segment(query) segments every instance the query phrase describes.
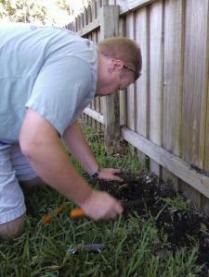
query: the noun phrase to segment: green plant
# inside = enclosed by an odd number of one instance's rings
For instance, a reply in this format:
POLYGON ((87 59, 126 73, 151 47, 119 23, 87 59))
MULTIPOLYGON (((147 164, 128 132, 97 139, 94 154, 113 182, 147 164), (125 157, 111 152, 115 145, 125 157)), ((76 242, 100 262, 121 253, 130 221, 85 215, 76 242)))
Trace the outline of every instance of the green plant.
POLYGON ((191 207, 191 204, 189 200, 186 200, 183 196, 178 194, 175 198, 162 198, 162 201, 166 203, 164 204, 167 204, 169 208, 175 211, 176 210, 184 211, 188 211, 191 207))

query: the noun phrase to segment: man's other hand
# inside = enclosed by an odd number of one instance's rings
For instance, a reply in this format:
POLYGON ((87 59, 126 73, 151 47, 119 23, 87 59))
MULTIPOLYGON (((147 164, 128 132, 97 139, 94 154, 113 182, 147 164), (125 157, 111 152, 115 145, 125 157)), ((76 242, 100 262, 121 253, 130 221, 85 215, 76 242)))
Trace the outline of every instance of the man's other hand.
POLYGON ((117 181, 122 182, 123 180, 119 175, 121 171, 119 169, 109 168, 101 168, 99 171, 97 178, 102 180, 109 181, 117 181))
POLYGON ((108 194, 109 193, 94 190, 81 206, 81 207, 86 215, 95 220, 104 219, 110 219, 114 218, 119 215, 122 214, 123 210, 121 203, 117 200, 108 194))

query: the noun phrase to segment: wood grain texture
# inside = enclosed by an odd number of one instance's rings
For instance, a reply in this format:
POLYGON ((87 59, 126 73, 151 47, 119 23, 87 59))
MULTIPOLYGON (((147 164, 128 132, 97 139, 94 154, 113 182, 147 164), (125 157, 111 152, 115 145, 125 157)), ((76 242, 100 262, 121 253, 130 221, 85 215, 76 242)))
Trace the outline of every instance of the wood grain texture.
MULTIPOLYGON (((206 40, 206 55, 205 66, 206 70, 205 68, 206 88, 207 99, 206 101, 207 105, 206 106, 206 112, 205 131, 205 140, 204 159, 204 164, 203 166, 205 170, 209 172, 209 77, 208 79, 209 73, 209 2, 208 4, 208 9, 207 7, 208 12, 207 14, 207 18, 205 18, 207 26, 207 37, 205 38, 206 40)), ((209 205, 207 206, 209 207, 209 205)), ((207 209, 209 210, 209 208, 207 209)))
MULTIPOLYGON (((126 120, 128 128, 132 129, 130 130, 135 130, 136 126, 136 109, 135 104, 136 106, 135 95, 135 84, 131 84, 127 89, 127 96, 126 100, 127 110, 127 120, 126 120)), ((135 15, 132 13, 128 15, 126 19, 126 36, 131 39, 135 39, 135 15)))
POLYGON ((163 145, 167 150, 179 156, 181 148, 180 140, 182 117, 183 77, 182 79, 183 67, 183 52, 182 54, 183 47, 184 21, 183 0, 179 0, 175 1, 171 0, 165 1, 165 13, 164 46, 164 63, 163 86, 164 91, 163 96, 163 145))
POLYGON ((126 1, 120 0, 116 0, 116 4, 119 5, 120 5, 120 14, 123 15, 131 12, 144 7, 158 1, 159 0, 130 0, 126 1))
MULTIPOLYGON (((127 115, 126 106, 126 94, 127 92, 123 90, 124 91, 119 91, 119 100, 120 118, 120 126, 125 126, 127 123, 127 118, 126 113, 127 115)), ((118 35, 121 36, 125 36, 126 28, 126 19, 123 17, 122 16, 119 20, 119 28, 118 35)))
MULTIPOLYGON (((116 92, 109 96, 103 97, 103 109, 105 128, 105 144, 107 153, 112 153, 117 150, 117 145, 119 144, 120 132, 120 128, 119 105, 119 100, 118 93, 116 92)), ((108 37, 117 36, 119 28, 118 22, 119 14, 119 6, 103 6, 100 11, 101 23, 101 38, 104 39, 108 37)))
MULTIPOLYGON (((184 32, 184 0, 179 0, 175 1, 171 0, 167 0, 164 4, 165 6, 164 19, 164 63, 163 70, 164 68, 163 77, 163 131, 162 144, 165 149, 177 155, 180 155, 181 147, 181 143, 182 111, 183 83, 183 56, 184 38, 183 40, 184 32)), ((162 176, 163 180, 171 180, 175 189, 179 190, 179 179, 166 169, 162 168, 162 176)))
POLYGON ((96 0, 92 0, 94 1, 91 1, 90 6, 91 4, 92 16, 92 21, 97 18, 98 10, 97 12, 97 7, 98 5, 96 0))
POLYGON ((209 177, 203 174, 201 174, 192 168, 191 168, 190 164, 181 159, 173 154, 170 153, 163 148, 155 144, 136 133, 126 128, 123 128, 122 131, 123 138, 130 143, 139 150, 142 151, 153 160, 171 172, 199 192, 209 198, 209 177))
MULTIPOLYGON (((207 117, 206 122, 206 127, 205 142, 204 160, 204 167, 203 165, 205 171, 209 172, 209 107, 207 107, 207 111, 206 113, 207 117)), ((209 102, 209 96, 207 102, 208 104, 209 102)))
POLYGON ((91 118, 92 118, 102 124, 104 124, 104 119, 103 115, 98 112, 97 112, 94 110, 88 107, 84 109, 84 113, 90 117, 91 118))
MULTIPOLYGON (((156 144, 161 145, 162 141, 162 103, 163 95, 162 84, 163 62, 163 8, 163 1, 154 2, 149 9, 149 94, 148 98, 149 100, 148 121, 149 119, 148 131, 149 139, 156 144)), ((150 161, 150 170, 154 173, 159 176, 161 175, 161 167, 153 161, 150 161)))
POLYGON ((136 14, 136 29, 135 33, 136 41, 140 47, 141 48, 142 60, 142 68, 141 77, 137 80, 136 85, 136 129, 137 133, 138 133, 146 137, 147 137, 148 133, 148 113, 148 106, 147 108, 148 100, 148 46, 148 21, 147 10, 148 9, 144 8, 139 10, 136 14))
POLYGON ((208 13, 208 0, 197 1, 195 0, 187 1, 186 11, 186 15, 184 61, 184 81, 183 114, 182 145, 183 149, 183 158, 188 162, 195 165, 200 168, 203 168, 204 157, 205 137, 206 104, 207 96, 207 90, 208 72, 206 75, 206 69, 205 62, 208 57, 206 40, 208 29, 207 23, 208 13))
POLYGON ((162 23, 163 19, 163 1, 159 1, 155 3, 150 7, 149 23, 150 27, 150 33, 149 42, 150 46, 149 53, 149 59, 150 63, 149 68, 150 69, 149 74, 149 121, 150 119, 149 126, 149 137, 151 141, 161 146, 162 130, 162 100, 163 96, 162 89, 162 82, 163 62, 163 58, 162 54, 163 48, 162 41, 163 37, 163 27, 162 23))

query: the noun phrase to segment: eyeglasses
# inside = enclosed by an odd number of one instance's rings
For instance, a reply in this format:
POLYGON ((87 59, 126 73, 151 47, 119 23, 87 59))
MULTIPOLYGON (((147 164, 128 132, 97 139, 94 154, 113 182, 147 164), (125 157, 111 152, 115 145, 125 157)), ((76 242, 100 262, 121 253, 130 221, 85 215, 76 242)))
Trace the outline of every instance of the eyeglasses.
MULTIPOLYGON (((125 69, 130 71, 134 73, 135 80, 137 80, 141 75, 142 74, 136 71, 136 70, 129 66, 124 64, 123 67, 125 69)), ((111 56, 103 54, 105 57, 113 59, 111 56)), ((120 60, 121 61, 124 63, 124 61, 120 60)))
POLYGON ((135 77, 135 79, 139 79, 138 78, 141 74, 140 73, 136 71, 132 68, 126 65, 123 65, 123 68, 130 71, 134 73, 135 77))

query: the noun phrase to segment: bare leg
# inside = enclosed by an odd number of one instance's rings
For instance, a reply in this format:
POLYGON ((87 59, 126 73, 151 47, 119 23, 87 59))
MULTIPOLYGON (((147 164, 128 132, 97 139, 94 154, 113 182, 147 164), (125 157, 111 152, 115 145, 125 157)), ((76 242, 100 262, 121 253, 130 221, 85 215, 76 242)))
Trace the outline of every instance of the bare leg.
POLYGON ((2 224, 0 224, 0 237, 4 239, 8 239, 13 238, 19 235, 23 230, 24 225, 25 215, 22 216, 16 219, 6 223, 2 224))

